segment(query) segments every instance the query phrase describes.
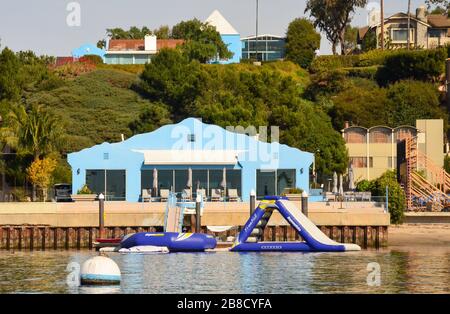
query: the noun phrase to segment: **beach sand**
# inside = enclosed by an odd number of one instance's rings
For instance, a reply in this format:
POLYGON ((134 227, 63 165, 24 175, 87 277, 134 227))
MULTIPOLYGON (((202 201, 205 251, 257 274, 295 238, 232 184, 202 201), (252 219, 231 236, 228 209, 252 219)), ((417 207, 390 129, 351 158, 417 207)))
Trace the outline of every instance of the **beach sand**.
POLYGON ((438 248, 450 251, 450 224, 404 224, 402 225, 392 225, 389 227, 388 242, 388 248, 402 248, 421 247, 438 248))

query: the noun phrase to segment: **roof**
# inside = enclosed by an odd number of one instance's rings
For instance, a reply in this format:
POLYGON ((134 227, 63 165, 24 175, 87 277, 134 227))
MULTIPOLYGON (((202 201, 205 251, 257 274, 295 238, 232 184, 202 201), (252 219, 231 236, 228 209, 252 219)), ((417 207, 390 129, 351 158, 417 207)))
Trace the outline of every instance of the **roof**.
POLYGON ((450 28, 450 19, 447 15, 435 14, 431 14, 427 16, 427 20, 429 24, 433 27, 438 28, 450 28))
POLYGON ((364 26, 366 27, 359 28, 358 31, 358 36, 360 39, 364 38, 364 37, 368 31, 369 30, 369 26, 364 26))
MULTIPOLYGON (((109 41, 109 46, 108 51, 145 51, 145 39, 113 39, 109 41)), ((174 48, 178 45, 184 44, 184 39, 157 39, 157 50, 164 48, 174 48)))
POLYGON ((190 149, 188 150, 133 150, 144 154, 144 165, 179 165, 181 164, 186 165, 236 165, 240 151, 230 150, 200 150, 190 149))
POLYGON ((214 10, 211 14, 205 21, 207 23, 213 26, 215 26, 217 31, 222 35, 239 35, 239 34, 236 30, 223 16, 218 10, 214 10))
MULTIPOLYGON (((258 36, 258 40, 259 39, 263 37, 273 37, 279 39, 284 39, 287 37, 283 36, 276 35, 270 34, 259 34, 258 36)), ((248 37, 241 38, 241 40, 245 40, 254 39, 257 37, 254 35, 250 35, 252 36, 246 36, 248 37)))

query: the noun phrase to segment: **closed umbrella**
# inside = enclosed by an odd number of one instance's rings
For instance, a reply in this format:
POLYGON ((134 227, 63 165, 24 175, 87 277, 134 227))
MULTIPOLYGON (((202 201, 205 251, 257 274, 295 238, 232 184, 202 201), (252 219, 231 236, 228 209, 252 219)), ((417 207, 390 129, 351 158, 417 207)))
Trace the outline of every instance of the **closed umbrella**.
POLYGON ((153 191, 155 198, 158 194, 158 172, 156 168, 154 168, 153 171, 153 183, 152 188, 153 186, 153 191))
POLYGON ((340 173, 339 180, 340 178, 339 182, 340 180, 339 185, 339 194, 342 196, 344 194, 343 187, 343 175, 341 174, 340 173))
POLYGON ((351 191, 355 190, 354 177, 353 167, 351 163, 348 171, 349 188, 350 192, 351 191))
POLYGON ((186 187, 191 188, 192 186, 192 170, 190 167, 188 170, 188 180, 186 184, 186 187))
POLYGON ((223 176, 220 186, 225 189, 226 189, 226 168, 223 168, 223 176))
POLYGON ((334 172, 333 177, 333 186, 332 193, 336 194, 338 191, 337 187, 338 183, 338 179, 337 174, 338 173, 334 172))

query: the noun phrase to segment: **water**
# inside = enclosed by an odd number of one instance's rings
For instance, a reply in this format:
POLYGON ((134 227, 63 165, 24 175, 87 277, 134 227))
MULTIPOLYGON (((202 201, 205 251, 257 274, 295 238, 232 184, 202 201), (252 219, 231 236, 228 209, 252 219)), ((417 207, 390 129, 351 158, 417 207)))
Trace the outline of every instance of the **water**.
POLYGON ((342 253, 234 253, 228 252, 143 255, 110 253, 109 256, 117 262, 122 272, 122 282, 120 286, 112 287, 84 287, 70 288, 66 283, 68 262, 81 263, 98 253, 91 251, 0 252, 0 293, 168 293, 353 293, 450 293, 450 250, 446 248, 421 248, 419 249, 397 250, 389 249, 342 253), (375 262, 380 265, 381 281, 380 286, 368 286, 367 281, 368 272, 367 263, 375 262))

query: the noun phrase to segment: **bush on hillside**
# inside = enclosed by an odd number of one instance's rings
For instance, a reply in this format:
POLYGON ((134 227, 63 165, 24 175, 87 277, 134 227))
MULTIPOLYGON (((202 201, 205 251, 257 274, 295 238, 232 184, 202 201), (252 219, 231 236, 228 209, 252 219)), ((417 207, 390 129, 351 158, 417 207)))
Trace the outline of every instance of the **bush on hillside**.
POLYGON ((444 67, 447 56, 447 51, 444 49, 436 49, 434 50, 408 51, 403 51, 386 57, 382 67, 381 66, 378 72, 376 78, 380 86, 384 86, 402 80, 409 79, 435 82, 444 71, 444 67))
POLYGON ((286 37, 286 59, 298 64, 303 68, 308 69, 315 56, 315 50, 320 47, 321 36, 315 29, 314 25, 306 18, 297 18, 289 24, 286 37))

